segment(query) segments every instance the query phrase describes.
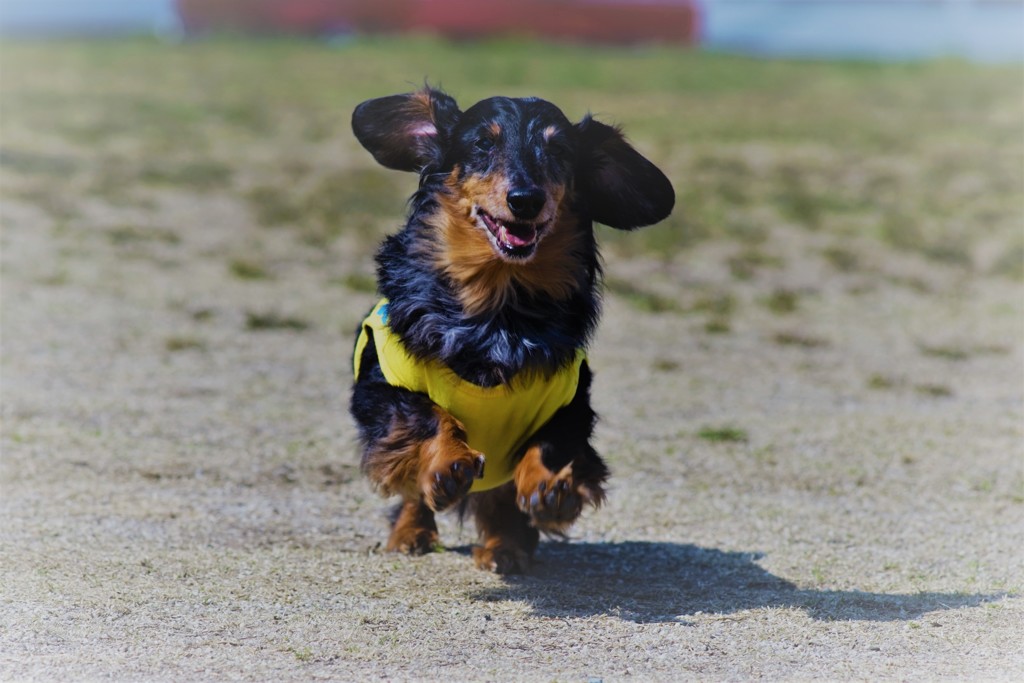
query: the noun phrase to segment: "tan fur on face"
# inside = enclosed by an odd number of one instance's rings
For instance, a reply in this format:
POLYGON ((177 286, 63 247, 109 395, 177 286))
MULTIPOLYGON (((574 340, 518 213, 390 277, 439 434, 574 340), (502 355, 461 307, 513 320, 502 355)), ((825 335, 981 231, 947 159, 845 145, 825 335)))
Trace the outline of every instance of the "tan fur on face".
POLYGON ((499 219, 508 218, 508 211, 504 204, 508 189, 507 179, 502 175, 482 177, 474 176, 459 181, 457 168, 446 181, 447 192, 439 196, 440 210, 426 221, 436 229, 438 242, 431 250, 437 267, 455 284, 461 304, 470 316, 498 310, 513 297, 515 283, 532 295, 544 294, 558 300, 568 300, 587 278, 584 237, 577 229, 575 216, 570 213, 564 186, 547 187, 548 203, 540 215, 550 221, 532 257, 524 262, 509 262, 496 252, 485 230, 473 215, 474 205, 499 219))

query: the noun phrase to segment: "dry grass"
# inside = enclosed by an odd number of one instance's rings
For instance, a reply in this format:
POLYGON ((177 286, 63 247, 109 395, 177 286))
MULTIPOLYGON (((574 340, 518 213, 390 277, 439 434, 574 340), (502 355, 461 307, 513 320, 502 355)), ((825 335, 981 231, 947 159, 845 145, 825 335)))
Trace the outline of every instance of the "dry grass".
POLYGON ((765 62, 656 48, 613 50, 500 43, 450 45, 425 40, 360 40, 340 45, 230 40, 172 45, 136 41, 0 45, 0 168, 3 358, 0 561, 0 678, 20 680, 363 680, 367 678, 459 680, 1020 679, 1024 562, 1024 298, 1023 294, 1024 100, 1020 69, 957 64, 884 65, 765 62), (614 469, 609 504, 581 520, 570 543, 545 542, 530 576, 502 579, 470 568, 471 530, 443 520, 449 551, 413 560, 381 553, 384 507, 359 474, 352 427, 345 414, 352 332, 375 298, 369 258, 379 237, 399 225, 414 178, 377 169, 348 133, 348 114, 364 98, 411 88, 427 75, 467 102, 496 93, 545 95, 579 118, 587 109, 618 123, 674 178, 681 208, 666 224, 630 235, 599 228, 610 283, 605 320, 593 350, 599 448, 614 469))

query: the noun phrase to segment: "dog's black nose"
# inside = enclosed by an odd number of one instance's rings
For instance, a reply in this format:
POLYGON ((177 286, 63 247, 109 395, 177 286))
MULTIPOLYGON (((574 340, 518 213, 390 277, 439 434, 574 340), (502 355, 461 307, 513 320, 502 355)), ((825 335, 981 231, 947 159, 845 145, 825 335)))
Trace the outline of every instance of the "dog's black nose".
POLYGON ((521 188, 511 190, 507 196, 507 203, 509 208, 515 217, 520 219, 529 220, 537 217, 543 208, 546 201, 546 195, 542 189, 535 187, 521 188))

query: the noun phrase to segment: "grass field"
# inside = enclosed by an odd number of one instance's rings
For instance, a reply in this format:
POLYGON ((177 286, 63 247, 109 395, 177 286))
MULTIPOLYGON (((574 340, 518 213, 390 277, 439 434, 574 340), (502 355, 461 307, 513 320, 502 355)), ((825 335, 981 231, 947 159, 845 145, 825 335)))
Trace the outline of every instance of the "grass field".
POLYGON ((450 46, 421 39, 408 42, 362 41, 337 47, 287 42, 266 43, 218 42, 180 46, 143 43, 4 45, 3 115, 9 192, 29 199, 60 219, 69 210, 68 184, 85 196, 124 204, 157 188, 229 193, 249 203, 261 224, 295 227, 311 240, 332 240, 344 231, 376 237, 400 218, 408 180, 367 171, 367 158, 354 154, 347 121, 353 106, 365 98, 414 88, 427 77, 469 103, 493 94, 538 95, 555 101, 574 119, 589 111, 628 125, 630 135, 677 179, 682 210, 661 226, 620 243, 623 248, 672 253, 711 238, 732 238, 777 261, 765 246, 771 224, 820 232, 830 260, 854 271, 861 263, 842 254, 849 236, 963 266, 975 273, 1021 275, 1024 247, 1020 229, 1022 92, 1019 68, 979 68, 957 63, 894 65, 763 62, 665 49, 607 50, 509 43, 450 46))
POLYGON ((954 63, 886 64, 765 61, 665 48, 605 49, 508 41, 454 44, 420 39, 358 39, 338 44, 230 39, 178 44, 135 41, 0 44, 0 214, 3 413, 0 511, 0 679, 222 680, 413 679, 489 680, 748 679, 1020 679, 1024 674, 1020 629, 1024 616, 1024 84, 1021 68, 954 63), (610 504, 582 519, 570 544, 545 543, 531 576, 503 579, 470 569, 471 530, 443 523, 450 551, 414 560, 382 554, 384 504, 359 475, 353 429, 345 412, 352 330, 375 299, 371 254, 382 236, 399 227, 415 178, 378 168, 351 136, 348 116, 361 99, 414 89, 428 78, 467 105, 490 94, 540 95, 577 120, 588 112, 616 124, 672 178, 680 201, 670 220, 632 235, 597 228, 606 259, 607 311, 590 357, 597 372, 598 446, 614 470, 610 504))

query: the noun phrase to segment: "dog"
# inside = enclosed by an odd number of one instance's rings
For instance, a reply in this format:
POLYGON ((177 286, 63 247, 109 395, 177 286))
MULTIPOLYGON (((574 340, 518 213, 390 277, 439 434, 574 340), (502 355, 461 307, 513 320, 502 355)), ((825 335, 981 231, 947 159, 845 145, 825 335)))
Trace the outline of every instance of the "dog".
POLYGON ((585 354, 600 314, 601 265, 592 222, 626 231, 656 223, 671 214, 675 200, 673 186, 663 173, 628 143, 620 130, 587 116, 574 125, 555 105, 538 98, 491 97, 461 111, 453 97, 428 85, 419 91, 367 100, 354 109, 351 126, 357 139, 383 167, 419 174, 404 228, 384 240, 376 256, 378 288, 382 298, 359 327, 353 361, 354 381, 350 406, 362 447, 361 468, 382 495, 402 497, 393 513, 387 549, 415 555, 433 551, 439 544, 435 513, 453 508, 473 517, 481 539, 472 552, 477 567, 502 574, 527 572, 542 533, 563 537, 585 506, 601 506, 609 470, 590 442, 596 419, 589 397, 592 377, 585 354))

